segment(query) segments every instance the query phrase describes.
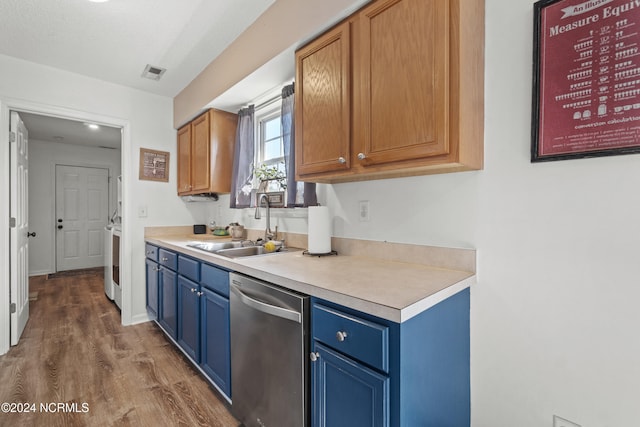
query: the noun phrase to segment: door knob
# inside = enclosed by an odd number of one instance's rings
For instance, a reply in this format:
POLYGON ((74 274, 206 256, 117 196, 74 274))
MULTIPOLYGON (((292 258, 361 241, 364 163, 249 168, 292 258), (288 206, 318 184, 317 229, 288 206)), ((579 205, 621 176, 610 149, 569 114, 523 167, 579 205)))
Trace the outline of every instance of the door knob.
POLYGON ((57 228, 59 229, 63 229, 63 226, 62 225, 58 225, 57 228))
POLYGON ((36 237, 36 232, 27 232, 27 237, 36 237))

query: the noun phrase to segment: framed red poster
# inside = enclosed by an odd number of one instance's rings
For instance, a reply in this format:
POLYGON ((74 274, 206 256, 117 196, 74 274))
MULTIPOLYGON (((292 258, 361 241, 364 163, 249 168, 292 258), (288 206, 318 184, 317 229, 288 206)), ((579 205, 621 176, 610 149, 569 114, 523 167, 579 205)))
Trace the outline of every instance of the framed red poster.
POLYGON ((640 0, 542 0, 534 4, 534 47, 532 145, 531 162, 625 154, 640 153, 640 0))

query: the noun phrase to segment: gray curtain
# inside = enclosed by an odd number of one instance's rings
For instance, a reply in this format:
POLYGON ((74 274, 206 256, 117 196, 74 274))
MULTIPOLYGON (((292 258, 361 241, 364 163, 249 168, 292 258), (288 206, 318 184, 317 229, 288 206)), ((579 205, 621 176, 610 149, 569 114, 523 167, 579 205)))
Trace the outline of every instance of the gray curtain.
POLYGON ((287 207, 295 207, 297 198, 299 207, 301 199, 303 202, 303 206, 317 206, 316 183, 297 183, 295 180, 295 115, 294 84, 290 84, 282 89, 281 123, 283 139, 285 166, 287 177, 287 207), (300 195, 301 191, 304 194, 300 195))
POLYGON ((244 208, 250 206, 251 198, 251 184, 253 172, 254 150, 254 105, 250 105, 249 107, 242 109, 238 112, 238 121, 232 173, 230 204, 230 208, 244 208))

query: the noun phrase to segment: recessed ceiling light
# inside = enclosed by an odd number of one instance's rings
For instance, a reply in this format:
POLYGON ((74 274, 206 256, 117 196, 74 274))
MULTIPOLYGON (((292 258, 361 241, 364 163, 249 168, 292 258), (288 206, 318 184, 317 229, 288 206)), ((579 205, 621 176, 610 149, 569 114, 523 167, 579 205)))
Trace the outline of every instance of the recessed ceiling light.
POLYGON ((93 130, 98 130, 100 126, 94 123, 84 123, 87 127, 93 130))
POLYGON ((109 0, 88 0, 91 2, 100 3, 108 1, 109 0))

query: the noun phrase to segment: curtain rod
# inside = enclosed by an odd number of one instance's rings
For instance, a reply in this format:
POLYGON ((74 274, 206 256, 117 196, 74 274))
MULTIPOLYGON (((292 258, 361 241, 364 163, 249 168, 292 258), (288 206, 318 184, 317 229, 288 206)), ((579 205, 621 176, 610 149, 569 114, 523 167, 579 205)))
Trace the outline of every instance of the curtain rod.
POLYGON ((278 95, 271 98, 259 104, 254 106, 254 110, 258 110, 271 104, 281 99, 282 98, 281 94, 278 94, 278 95))

